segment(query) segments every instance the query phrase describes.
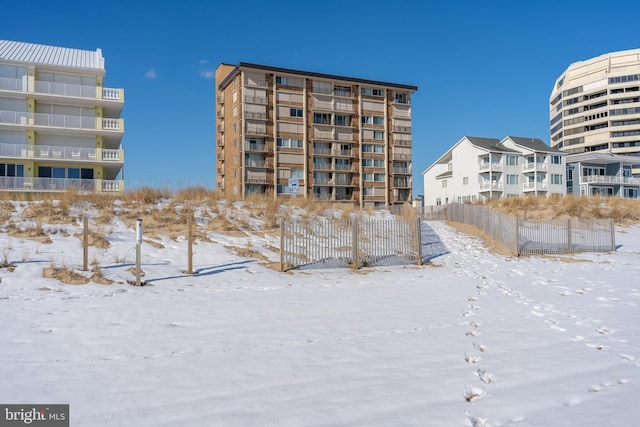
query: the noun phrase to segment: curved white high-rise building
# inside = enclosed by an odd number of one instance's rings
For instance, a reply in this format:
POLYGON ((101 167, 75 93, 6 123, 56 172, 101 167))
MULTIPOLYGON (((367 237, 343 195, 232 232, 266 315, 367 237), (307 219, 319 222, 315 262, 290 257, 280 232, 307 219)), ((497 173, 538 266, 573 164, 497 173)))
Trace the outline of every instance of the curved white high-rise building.
POLYGON ((573 63, 559 77, 556 81, 550 97, 550 145, 571 154, 590 152, 601 152, 613 154, 640 155, 640 49, 608 53, 588 60, 573 63))

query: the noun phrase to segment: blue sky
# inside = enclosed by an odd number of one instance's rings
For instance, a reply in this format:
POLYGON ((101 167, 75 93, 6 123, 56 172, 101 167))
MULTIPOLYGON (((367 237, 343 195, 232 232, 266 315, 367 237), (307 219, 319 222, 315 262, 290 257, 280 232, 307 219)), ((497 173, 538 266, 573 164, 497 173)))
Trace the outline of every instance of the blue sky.
POLYGON ((422 194, 422 172, 464 135, 500 138, 508 135, 539 138, 549 143, 548 100, 555 79, 572 63, 609 52, 640 47, 638 28, 640 1, 455 1, 439 2, 427 0, 389 1, 368 0, 282 1, 91 1, 37 1, 23 0, 3 3, 0 21, 0 38, 91 50, 102 48, 107 70, 105 86, 125 88, 125 139, 125 184, 129 189, 142 185, 180 187, 191 185, 215 186, 215 112, 213 71, 221 63, 250 62, 273 66, 413 85, 419 88, 412 98, 414 195, 422 194))

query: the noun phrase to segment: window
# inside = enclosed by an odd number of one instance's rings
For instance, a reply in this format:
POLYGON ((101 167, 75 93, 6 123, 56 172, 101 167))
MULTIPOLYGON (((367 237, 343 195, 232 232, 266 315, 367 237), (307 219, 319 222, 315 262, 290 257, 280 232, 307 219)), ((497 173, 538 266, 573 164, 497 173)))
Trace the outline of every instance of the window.
POLYGON ((287 138, 277 138, 277 146, 279 147, 298 148, 302 148, 303 146, 303 141, 299 139, 287 138))
POLYGON ((289 194, 290 192, 290 190, 288 184, 278 184, 277 187, 277 193, 280 194, 289 194))
POLYGON ((234 90, 232 93, 232 99, 233 103, 237 102, 237 91, 234 90))
POLYGON ((237 140, 238 142, 237 138, 234 138, 233 145, 234 148, 237 148, 237 140))
POLYGON ((350 86, 336 85, 334 87, 334 94, 338 96, 351 96, 351 88, 350 86))
POLYGON ((518 164, 518 156, 514 155, 508 155, 506 161, 507 161, 507 165, 512 166, 517 166, 518 164))
POLYGON ((518 183, 518 175, 507 175, 507 184, 510 185, 517 185, 518 183))
POLYGON ((288 79, 287 77, 277 76, 276 77, 276 84, 287 85, 289 84, 288 79))
POLYGON ((236 170, 238 169, 234 170, 234 179, 237 179, 238 177, 238 170, 236 170))
POLYGON ((365 167, 369 167, 384 168, 384 160, 382 159, 369 159, 363 158, 362 161, 362 166, 365 167))
POLYGON ((235 121, 233 124, 233 132, 236 133, 237 133, 237 124, 235 121))
POLYGON ((303 179, 304 177, 304 175, 303 170, 292 169, 290 172, 290 178, 293 179, 303 179))
POLYGON ((364 173, 363 175, 363 179, 364 181, 373 182, 384 182, 385 180, 385 174, 383 173, 364 173))
POLYGON ((406 93, 396 93, 394 99, 396 103, 400 103, 407 104, 408 102, 408 94, 406 93))
POLYGON ((463 185, 468 185, 469 183, 469 177, 463 177, 463 185))
POLYGON ((67 171, 67 177, 70 179, 80 179, 80 169, 78 168, 68 168, 67 171))
POLYGON ((373 118, 374 117, 370 116, 363 115, 361 118, 361 123, 364 124, 372 124, 373 122, 373 118))
POLYGON ((436 205, 438 206, 442 205, 442 199, 440 198, 436 198, 436 205))
POLYGON ((384 117, 380 116, 373 116, 373 124, 376 125, 384 125, 384 117))
POLYGON ((368 153, 384 153, 384 146, 380 145, 372 144, 363 144, 362 149, 363 152, 368 153))
POLYGON ((553 155, 552 154, 551 159, 552 164, 562 164, 562 157, 559 155, 553 155))
POLYGON ((561 185, 562 183, 562 175, 558 174, 552 174, 551 177, 551 183, 557 185, 561 185))
POLYGON ((373 139, 377 139, 382 140, 383 138, 383 131, 373 131, 373 139))
POLYGON ((318 124, 331 124, 331 114, 319 113, 314 113, 313 122, 313 123, 318 124))
POLYGON ((444 179, 441 184, 442 186, 442 188, 447 188, 447 181, 448 180, 444 179))
POLYGON ((366 88, 362 87, 364 88, 361 88, 361 94, 363 95, 370 96, 383 97, 384 95, 383 89, 366 88))
POLYGON ((339 115, 335 115, 334 120, 334 124, 337 126, 348 126, 349 124, 348 120, 348 116, 339 115))
POLYGON ((236 154, 234 154, 234 164, 237 164, 238 162, 238 155, 236 154))
POLYGON ((238 116, 237 115, 237 110, 238 110, 236 105, 234 105, 232 109, 233 118, 234 117, 238 116))
POLYGON ((4 164, 0 163, 0 177, 24 177, 24 165, 20 164, 16 165, 17 164, 4 164))
POLYGON ((38 177, 45 178, 72 179, 87 179, 91 180, 94 179, 94 170, 91 168, 75 168, 53 167, 47 167, 40 166, 38 169, 38 177))
POLYGON ((299 108, 290 108, 290 117, 303 117, 303 110, 299 108))

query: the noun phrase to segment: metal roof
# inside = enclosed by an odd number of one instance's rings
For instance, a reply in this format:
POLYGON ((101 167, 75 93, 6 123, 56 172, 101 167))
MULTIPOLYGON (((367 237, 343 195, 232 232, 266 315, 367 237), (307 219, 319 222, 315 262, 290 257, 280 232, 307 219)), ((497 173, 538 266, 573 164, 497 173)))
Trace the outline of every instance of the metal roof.
POLYGON ((498 139, 492 138, 483 138, 479 137, 465 136, 466 139, 473 145, 479 148, 487 150, 493 152, 503 152, 510 153, 508 152, 519 153, 515 150, 513 150, 503 146, 498 139))
POLYGON ((92 51, 61 47, 29 43, 4 40, 0 40, 0 61, 7 61, 28 64, 39 64, 55 66, 99 70, 104 70, 104 60, 101 49, 92 51))
POLYGON ((515 144, 532 150, 534 151, 552 153, 565 153, 558 149, 549 146, 541 140, 536 138, 516 137, 512 136, 508 136, 515 144))
MULTIPOLYGON (((417 86, 394 83, 371 80, 313 72, 290 69, 263 65, 243 62, 240 62, 218 86, 219 90, 225 88, 229 83, 242 68, 260 70, 275 73, 290 74, 303 76, 345 81, 376 86, 381 86, 397 88, 407 90, 414 92, 418 90, 417 86)), ((227 66, 231 64, 223 64, 227 66)))

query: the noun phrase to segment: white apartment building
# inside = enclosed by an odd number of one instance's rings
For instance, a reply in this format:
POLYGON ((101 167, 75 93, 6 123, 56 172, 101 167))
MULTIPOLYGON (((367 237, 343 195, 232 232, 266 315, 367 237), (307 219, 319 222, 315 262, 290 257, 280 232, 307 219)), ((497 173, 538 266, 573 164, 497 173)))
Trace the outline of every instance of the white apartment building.
POLYGON ((630 198, 638 198, 640 194, 640 177, 633 177, 633 169, 638 167, 639 158, 633 156, 629 156, 595 152, 567 155, 567 193, 582 196, 600 196, 630 198))
MULTIPOLYGON (((550 142, 551 146, 571 154, 594 152, 640 156, 640 49, 608 53, 588 60, 572 63, 557 79, 551 93, 549 102, 550 120, 550 142)), ((635 173, 640 173, 640 169, 636 169, 635 173)))
POLYGON ((484 138, 465 136, 423 172, 424 188, 424 206, 482 201, 497 198, 533 195, 547 196, 553 194, 566 195, 565 173, 566 169, 565 160, 566 154, 559 150, 550 147, 539 139, 508 136, 501 141, 494 138, 484 138))
POLYGON ((105 65, 101 50, 91 51, 12 41, 0 40, 0 191, 23 192, 57 192, 75 189, 84 192, 123 192, 122 172, 124 164, 124 153, 121 144, 124 132, 124 122, 120 116, 124 103, 124 89, 104 87, 105 65))

